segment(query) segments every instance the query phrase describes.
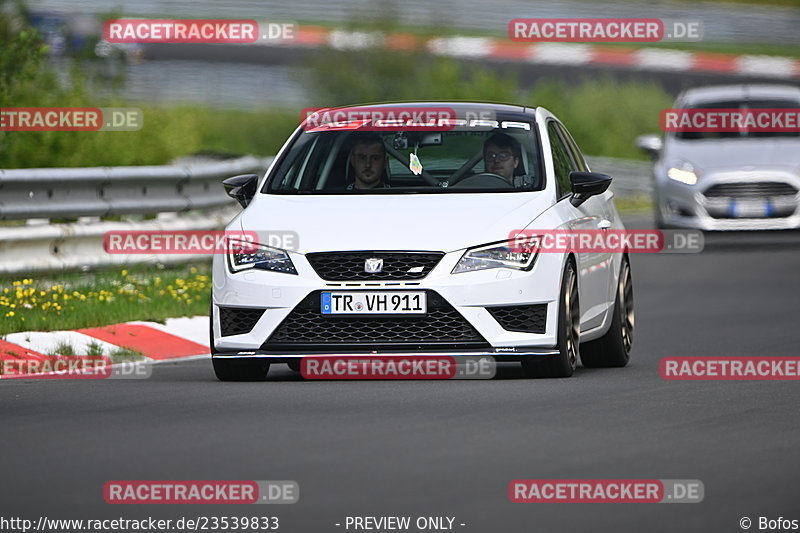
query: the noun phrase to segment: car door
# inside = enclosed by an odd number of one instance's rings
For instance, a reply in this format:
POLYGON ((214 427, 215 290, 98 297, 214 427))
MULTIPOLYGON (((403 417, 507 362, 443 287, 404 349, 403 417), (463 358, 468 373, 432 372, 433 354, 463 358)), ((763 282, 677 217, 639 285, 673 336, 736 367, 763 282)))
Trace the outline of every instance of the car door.
MULTIPOLYGON (((571 190, 569 173, 574 170, 587 170, 586 164, 576 147, 570 148, 571 138, 562 125, 554 120, 550 120, 547 127, 554 167, 556 175, 557 191, 559 202, 565 202, 570 214, 568 229, 575 231, 587 231, 591 233, 602 230, 610 224, 606 206, 607 202, 602 195, 593 196, 577 207, 572 206, 568 200, 571 190)), ((611 253, 602 251, 578 251, 576 255, 579 279, 581 318, 581 326, 584 331, 600 326, 603 322, 609 305, 608 299, 611 267, 611 253)))

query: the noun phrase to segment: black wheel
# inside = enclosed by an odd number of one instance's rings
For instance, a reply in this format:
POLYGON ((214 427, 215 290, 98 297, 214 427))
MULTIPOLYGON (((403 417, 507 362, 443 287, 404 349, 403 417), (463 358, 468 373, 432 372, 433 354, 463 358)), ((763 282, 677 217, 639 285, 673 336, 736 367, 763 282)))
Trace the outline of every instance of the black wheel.
POLYGON ((264 360, 256 359, 251 360, 216 358, 212 358, 213 367, 217 378, 221 381, 261 381, 265 380, 270 367, 269 363, 264 360))
POLYGON ((523 370, 527 377, 538 378, 569 377, 573 375, 580 353, 580 311, 577 278, 575 267, 572 262, 568 261, 564 271, 560 293, 557 340, 558 355, 526 358, 522 363, 523 370))
POLYGON ((656 193, 653 202, 653 210, 654 222, 656 229, 662 230, 671 228, 670 226, 664 222, 662 209, 660 200, 656 193))
POLYGON ((663 220, 663 216, 662 215, 660 206, 657 203, 654 207, 654 222, 656 229, 666 229, 666 226, 663 220))
POLYGON ((634 319, 634 301, 630 262, 626 256, 623 261, 618 284, 611 323, 609 330, 603 337, 583 344, 580 350, 583 367, 625 367, 629 361, 633 341, 634 319))

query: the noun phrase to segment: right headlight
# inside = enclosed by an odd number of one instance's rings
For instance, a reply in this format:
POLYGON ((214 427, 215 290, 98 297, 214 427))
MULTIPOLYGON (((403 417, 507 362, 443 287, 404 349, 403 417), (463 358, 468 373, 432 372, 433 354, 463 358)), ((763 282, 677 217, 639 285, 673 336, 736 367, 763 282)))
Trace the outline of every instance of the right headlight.
POLYGON ((509 240, 499 242, 467 250, 453 269, 451 274, 497 268, 507 268, 528 271, 532 269, 538 252, 538 248, 529 244, 523 247, 513 245, 509 240))
POLYGON ((689 185, 695 185, 698 180, 697 172, 692 165, 688 163, 684 163, 683 165, 670 167, 666 174, 670 179, 689 185))
POLYGON ((298 274, 288 254, 285 250, 270 247, 256 243, 230 238, 228 242, 228 262, 231 273, 253 268, 296 275, 298 274))

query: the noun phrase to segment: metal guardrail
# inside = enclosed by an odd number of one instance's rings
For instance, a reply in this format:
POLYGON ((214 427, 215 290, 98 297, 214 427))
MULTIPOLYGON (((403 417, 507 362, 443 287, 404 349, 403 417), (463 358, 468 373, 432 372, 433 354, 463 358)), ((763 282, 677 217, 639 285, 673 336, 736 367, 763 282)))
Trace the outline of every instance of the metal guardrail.
POLYGON ((229 161, 168 166, 145 166, 0 170, 0 220, 41 218, 45 219, 138 214, 142 215, 224 207, 233 203, 220 185, 221 180, 238 174, 263 173, 271 160, 249 156, 229 161))
MULTIPOLYGON (((103 250, 103 236, 108 231, 211 230, 223 228, 240 208, 225 194, 220 182, 225 178, 244 173, 263 173, 272 160, 249 156, 229 161, 169 166, 0 170, 0 220, 97 217, 116 215, 158 215, 155 220, 102 221, 98 218, 68 223, 35 224, 32 220, 26 225, 0 226, 0 274, 25 274, 44 271, 77 270, 138 263, 173 263, 203 260, 211 256, 181 254, 163 255, 111 255, 103 250)), ((613 176, 612 187, 618 198, 650 196, 652 167, 651 163, 596 157, 589 157, 588 161, 592 170, 613 176)))
POLYGON ((191 254, 108 254, 103 247, 105 233, 112 231, 180 231, 217 230, 223 228, 241 209, 237 204, 229 207, 199 214, 181 215, 171 214, 161 215, 155 220, 131 222, 117 222, 107 221, 4 227, 0 227, 0 274, 23 274, 48 271, 80 271, 116 265, 123 266, 138 264, 172 264, 210 260, 211 255, 191 254))
POLYGON ((653 187, 653 164, 650 162, 591 156, 586 158, 592 171, 608 174, 613 178, 611 188, 617 198, 649 197, 652 193, 653 187))

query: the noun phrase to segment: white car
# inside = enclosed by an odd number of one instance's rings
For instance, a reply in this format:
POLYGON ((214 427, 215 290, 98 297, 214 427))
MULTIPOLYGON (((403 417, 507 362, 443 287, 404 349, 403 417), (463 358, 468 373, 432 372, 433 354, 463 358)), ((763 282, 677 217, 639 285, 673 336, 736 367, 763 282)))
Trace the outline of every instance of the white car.
POLYGON ((628 363, 634 323, 630 262, 626 253, 526 252, 509 245, 509 237, 521 231, 624 229, 608 188, 611 177, 590 172, 582 155, 566 128, 547 109, 495 104, 421 103, 372 105, 368 112, 401 117, 403 109, 449 109, 457 119, 432 121, 422 128, 410 127, 415 121, 346 120, 315 126, 303 123, 285 144, 264 176, 238 176, 225 181, 226 190, 246 208, 226 227, 229 232, 253 231, 265 237, 256 250, 214 255, 211 333, 213 367, 220 380, 264 380, 271 363, 287 363, 296 371, 303 355, 489 355, 500 361, 519 361, 528 377, 571 377, 580 357, 585 367, 621 367, 628 363), (296 237, 283 250, 271 239, 288 233, 296 237))
MULTIPOLYGON (((737 132, 678 132, 666 134, 664 140, 655 135, 640 136, 636 144, 655 159, 654 172, 655 219, 658 226, 664 228, 674 227, 716 231, 723 230, 763 230, 800 228, 800 132, 741 131, 737 132)), ((800 88, 780 85, 730 85, 689 89, 679 95, 673 107, 679 109, 800 109, 800 88)))

